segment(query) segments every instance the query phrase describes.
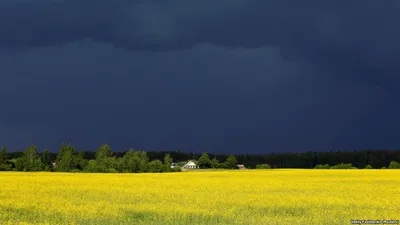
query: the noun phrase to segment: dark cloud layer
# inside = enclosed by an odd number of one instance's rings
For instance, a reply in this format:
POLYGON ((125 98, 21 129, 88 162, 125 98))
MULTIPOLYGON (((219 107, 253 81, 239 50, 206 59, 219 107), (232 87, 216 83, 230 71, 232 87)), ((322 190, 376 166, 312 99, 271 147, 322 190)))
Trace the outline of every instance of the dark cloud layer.
POLYGON ((359 1, 326 1, 308 0, 300 2, 289 0, 266 0, 186 1, 179 0, 161 1, 149 1, 127 0, 123 1, 89 0, 35 0, 3 0, 0 4, 0 46, 7 48, 23 48, 35 46, 61 45, 84 39, 110 43, 117 47, 133 50, 164 51, 191 47, 198 43, 208 43, 220 46, 240 47, 278 46, 284 51, 301 57, 305 55, 327 61, 331 64, 333 58, 346 61, 350 58, 357 58, 380 65, 392 64, 398 55, 400 32, 397 26, 400 16, 400 4, 398 0, 377 1, 373 0, 359 1))
POLYGON ((282 56, 290 60, 301 61, 310 61, 334 71, 337 79, 345 79, 351 82, 367 82, 396 89, 400 87, 398 80, 400 51, 400 31, 397 24, 400 19, 400 3, 396 0, 378 1, 374 0, 356 1, 341 0, 337 1, 325 1, 309 0, 298 2, 291 0, 268 0, 184 1, 180 0, 156 1, 123 0, 119 1, 95 0, 35 0, 5 0, 0 2, 0 47, 7 49, 18 49, 23 50, 35 46, 62 46, 68 43, 89 39, 98 42, 109 43, 116 47, 130 50, 159 51, 167 51, 190 48, 199 43, 209 43, 217 46, 255 48, 263 46, 276 46, 280 48, 282 56))
POLYGON ((379 1, 373 0, 358 1, 274 0, 185 1, 181 0, 159 1, 122 0, 118 1, 86 0, 2 0, 0 6, 0 99, 5 110, 0 110, 0 140, 19 146, 16 136, 19 132, 24 143, 33 140, 43 143, 57 143, 66 138, 92 148, 95 142, 109 141, 121 148, 133 146, 141 148, 156 148, 171 147, 185 150, 234 151, 324 150, 338 148, 396 147, 399 108, 396 104, 399 86, 400 32, 397 23, 400 19, 400 3, 396 0, 379 1), (100 123, 104 129, 97 129, 100 123))
POLYGON ((3 122, 0 132, 8 135, 0 137, 0 142, 19 150, 31 142, 56 150, 61 141, 72 141, 75 145, 86 148, 93 148, 104 142, 108 142, 118 150, 130 147, 149 149, 171 148, 186 151, 245 152, 328 150, 334 148, 344 148, 393 147, 397 138, 392 136, 400 122, 396 119, 400 111, 394 104, 392 97, 385 89, 373 88, 365 83, 357 84, 338 82, 331 76, 320 76, 331 71, 316 69, 312 66, 282 60, 275 48, 243 49, 228 50, 207 45, 200 45, 188 50, 165 53, 147 53, 114 49, 108 45, 87 42, 67 45, 63 48, 35 48, 25 53, 5 56, 0 66, 1 77, 0 101, 2 105, 0 116, 3 122))

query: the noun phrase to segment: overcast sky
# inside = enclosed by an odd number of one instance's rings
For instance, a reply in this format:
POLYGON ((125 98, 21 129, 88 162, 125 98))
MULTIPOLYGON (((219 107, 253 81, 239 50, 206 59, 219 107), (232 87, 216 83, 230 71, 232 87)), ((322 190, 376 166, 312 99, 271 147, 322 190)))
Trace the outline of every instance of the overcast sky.
POLYGON ((94 149, 104 143, 110 144, 115 152, 131 148, 149 150, 168 149, 172 150, 220 153, 252 153, 345 150, 372 148, 400 148, 400 28, 400 0, 331 1, 311 0, 201 0, 119 0, 1 0, 0 5, 0 146, 6 146, 11 151, 22 150, 34 142, 41 149, 47 147, 57 152, 62 142, 70 142, 79 149, 94 149))

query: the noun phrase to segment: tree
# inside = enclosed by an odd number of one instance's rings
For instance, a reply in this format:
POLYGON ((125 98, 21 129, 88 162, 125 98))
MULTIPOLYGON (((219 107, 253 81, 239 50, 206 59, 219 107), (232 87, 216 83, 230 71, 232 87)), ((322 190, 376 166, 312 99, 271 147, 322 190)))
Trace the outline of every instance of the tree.
POLYGON ((22 167, 23 170, 28 171, 39 171, 42 166, 41 163, 40 158, 39 160, 38 155, 35 144, 30 146, 30 147, 25 150, 21 159, 22 167))
POLYGON ((172 166, 172 160, 173 162, 172 158, 171 158, 169 153, 167 153, 166 155, 165 153, 164 159, 163 172, 168 172, 172 171, 171 164, 172 166))
POLYGON ((98 164, 96 161, 97 160, 89 160, 88 164, 85 168, 84 170, 88 172, 105 172, 105 169, 99 165, 98 164))
POLYGON ((74 156, 74 162, 73 164, 75 165, 76 169, 81 170, 82 170, 88 165, 88 161, 84 159, 84 152, 81 151, 79 152, 75 155, 74 156))
POLYGON ((111 147, 107 144, 103 144, 96 153, 96 159, 92 161, 91 159, 86 169, 85 170, 89 172, 107 172, 116 170, 118 166, 116 157, 112 157, 111 147), (114 169, 115 170, 110 170, 110 169, 114 169))
POLYGON ((117 166, 118 166, 117 163, 117 159, 114 155, 113 157, 106 157, 102 160, 100 165, 101 165, 105 168, 105 172, 111 171, 111 169, 113 169, 112 171, 116 170, 117 166))
POLYGON ((2 148, 2 150, 0 152, 0 171, 7 171, 12 169, 12 165, 9 163, 8 158, 8 154, 6 148, 2 148))
POLYGON ((19 171, 23 171, 24 169, 24 161, 22 157, 17 159, 16 158, 15 164, 15 168, 19 171))
POLYGON ((202 154, 198 160, 198 164, 199 168, 211 168, 211 161, 207 153, 206 152, 202 153, 202 154))
POLYGON ((154 160, 150 162, 149 165, 148 171, 151 172, 162 172, 163 166, 163 165, 162 161, 158 160, 154 160))
POLYGON ((173 161, 172 158, 171 158, 169 153, 167 153, 164 157, 164 164, 168 167, 166 168, 171 168, 172 162, 173 161))
POLYGON ((137 172, 148 172, 149 157, 148 156, 146 152, 144 151, 140 152, 137 152, 135 153, 140 160, 139 163, 139 171, 137 172))
POLYGON ((237 162, 237 161, 234 155, 229 155, 229 156, 226 161, 225 164, 226 168, 232 169, 236 168, 237 162))
POLYGON ((68 146, 63 143, 59 153, 58 154, 56 158, 56 170, 59 171, 64 172, 68 172, 71 170, 75 169, 74 160, 74 150, 70 143, 68 146))
POLYGON ((96 154, 96 160, 100 160, 100 161, 105 158, 110 157, 112 156, 111 147, 109 145, 105 144, 103 144, 99 149, 96 154))
POLYGON ((52 164, 51 160, 50 155, 47 148, 46 148, 41 155, 41 157, 40 158, 45 170, 50 170, 52 168, 52 164))
POLYGON ((96 153, 96 158, 95 162, 96 166, 95 167, 97 171, 95 172, 107 172, 110 170, 108 169, 114 168, 115 170, 116 164, 116 159, 111 157, 112 155, 111 148, 108 144, 104 144, 100 146, 98 151, 96 153))
POLYGON ((219 166, 219 161, 215 158, 214 157, 211 161, 211 167, 214 168, 218 168, 219 166))
POLYGON ((139 170, 140 159, 137 155, 134 149, 131 149, 123 156, 122 161, 122 171, 120 172, 138 172, 139 170))
POLYGON ((122 157, 118 157, 116 163, 116 170, 119 172, 125 172, 123 169, 123 159, 122 157))
POLYGON ((6 148, 2 148, 1 152, 0 153, 0 164, 6 164, 8 161, 8 156, 6 148))

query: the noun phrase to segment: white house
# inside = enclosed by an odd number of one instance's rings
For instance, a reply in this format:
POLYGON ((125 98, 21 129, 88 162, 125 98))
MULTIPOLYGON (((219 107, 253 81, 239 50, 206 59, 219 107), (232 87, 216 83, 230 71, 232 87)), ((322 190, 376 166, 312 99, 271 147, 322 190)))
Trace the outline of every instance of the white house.
POLYGON ((190 161, 186 163, 183 167, 183 168, 188 169, 194 169, 199 167, 192 161, 190 161))
POLYGON ((238 164, 237 167, 239 169, 246 169, 244 165, 242 164, 238 164))

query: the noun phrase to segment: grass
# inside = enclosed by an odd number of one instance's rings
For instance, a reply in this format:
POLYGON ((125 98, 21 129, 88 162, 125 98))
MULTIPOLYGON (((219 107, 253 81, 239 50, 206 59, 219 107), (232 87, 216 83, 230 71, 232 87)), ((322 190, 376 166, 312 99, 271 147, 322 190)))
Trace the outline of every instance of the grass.
POLYGON ((277 170, 256 170, 193 172, 151 174, 97 174, 0 172, 0 224, 162 224, 295 224, 350 224, 350 219, 400 219, 400 200, 397 196, 400 192, 400 170, 297 170, 293 169, 277 170))

